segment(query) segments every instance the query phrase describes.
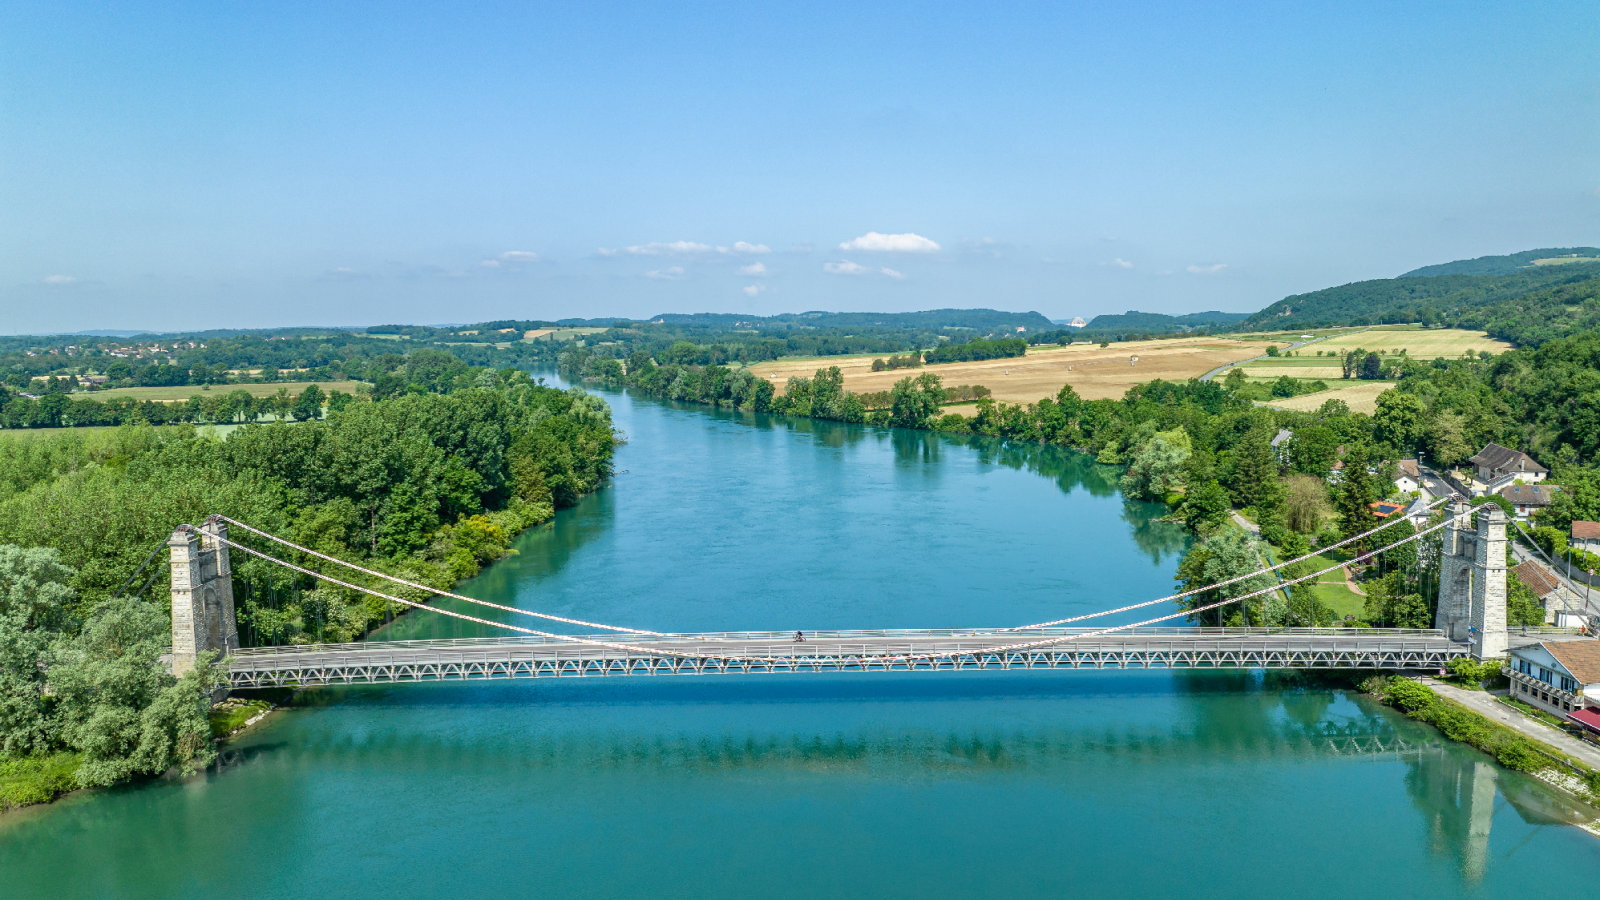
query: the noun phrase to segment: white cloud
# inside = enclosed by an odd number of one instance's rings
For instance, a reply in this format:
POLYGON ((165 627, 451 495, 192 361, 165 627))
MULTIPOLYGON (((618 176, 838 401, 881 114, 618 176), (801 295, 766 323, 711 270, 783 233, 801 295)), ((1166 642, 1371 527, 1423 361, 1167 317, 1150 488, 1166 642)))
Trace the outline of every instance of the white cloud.
POLYGON ((1225 269, 1228 265, 1219 263, 1205 266, 1199 265, 1191 265, 1186 267, 1186 271, 1192 274, 1215 274, 1219 273, 1225 269))
POLYGON ((896 234, 884 234, 876 232, 870 232, 865 235, 839 245, 839 249, 881 252, 919 252, 926 253, 940 251, 940 245, 929 239, 912 233, 896 234))
POLYGON ((746 275, 753 276, 764 276, 770 273, 763 263, 758 262, 752 264, 740 267, 740 272, 746 275))
POLYGON ((717 248, 701 243, 680 240, 673 242, 655 242, 616 249, 600 248, 597 253, 605 256, 624 255, 678 255, 710 252, 717 248))
POLYGON ((904 279, 906 276, 902 273, 893 269, 885 267, 879 270, 886 276, 896 279, 904 279))
POLYGON ((831 274, 853 275, 864 274, 870 271, 867 267, 859 265, 849 261, 844 261, 837 263, 825 263, 823 267, 824 271, 831 274))
POLYGON ((539 254, 531 251, 507 251, 499 255, 499 259, 509 262, 520 262, 533 263, 540 262, 541 258, 539 254))
POLYGON ((78 280, 75 276, 65 275, 49 275, 42 279, 43 283, 51 285, 65 285, 74 283, 78 280))
POLYGON ((1130 262, 1120 258, 1115 258, 1111 261, 1103 265, 1129 269, 1133 268, 1133 264, 1130 262))
POLYGON ((674 266, 660 270, 653 270, 646 273, 646 276, 650 278, 668 280, 679 280, 685 277, 685 271, 682 267, 674 266))
POLYGON ((500 264, 499 260, 487 259, 481 261, 479 265, 485 268, 498 268, 500 264))
MULTIPOLYGON (((602 256, 635 255, 660 256, 665 255, 694 255, 711 253, 726 254, 734 253, 751 254, 763 254, 772 252, 769 246, 762 244, 753 244, 743 241, 736 242, 731 246, 715 246, 697 242, 680 240, 672 242, 655 242, 618 248, 598 248, 597 253, 602 256)), ((519 261, 539 261, 537 254, 518 252, 514 256, 519 261)), ((504 254, 501 259, 512 259, 514 254, 504 254)))
POLYGON ((742 290, 745 295, 753 298, 766 289, 765 285, 753 284, 743 288, 742 290))

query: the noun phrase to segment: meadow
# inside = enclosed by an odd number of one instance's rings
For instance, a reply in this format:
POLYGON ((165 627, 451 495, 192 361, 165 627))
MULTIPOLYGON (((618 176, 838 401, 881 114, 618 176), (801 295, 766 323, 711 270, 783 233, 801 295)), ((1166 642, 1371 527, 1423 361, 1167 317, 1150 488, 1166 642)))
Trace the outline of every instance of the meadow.
POLYGON ((1091 342, 1066 346, 1042 345, 1029 347, 1024 357, 928 365, 920 368, 872 372, 872 360, 889 354, 811 358, 790 358, 751 365, 750 372, 771 381, 781 395, 789 376, 812 376, 819 367, 838 366, 844 377, 844 388, 855 393, 888 391, 896 380, 926 372, 939 375, 945 385, 980 384, 989 388, 994 399, 1012 403, 1031 403, 1054 395, 1067 383, 1084 399, 1120 399, 1132 385, 1159 379, 1182 381, 1200 376, 1219 367, 1260 355, 1269 342, 1210 337, 1115 343, 1105 348, 1091 342))
POLYGON ((1469 351, 1476 353, 1483 351, 1496 354, 1512 348, 1509 343, 1489 338, 1485 332, 1456 329, 1424 329, 1418 326, 1376 326, 1367 330, 1347 333, 1319 341, 1305 349, 1292 359, 1300 360, 1309 355, 1315 360, 1315 351, 1334 352, 1335 360, 1347 352, 1358 348, 1390 355, 1404 349, 1407 356, 1418 359, 1457 358, 1469 351))
POLYGON ((1374 413, 1379 395, 1395 386, 1396 382, 1370 381, 1341 382, 1342 386, 1319 392, 1292 398, 1270 400, 1265 404, 1277 408, 1307 412, 1317 411, 1327 400, 1336 399, 1343 401, 1351 411, 1370 415, 1374 413))
MULTIPOLYGON (((276 395, 279 390, 286 390, 291 395, 298 395, 314 382, 277 382, 201 386, 141 387, 112 388, 76 396, 104 400, 116 397, 131 397, 135 399, 156 402, 183 402, 196 395, 223 395, 239 390, 244 390, 254 397, 268 397, 276 395)), ((336 390, 353 395, 361 382, 347 380, 332 382, 315 382, 324 393, 336 390)))

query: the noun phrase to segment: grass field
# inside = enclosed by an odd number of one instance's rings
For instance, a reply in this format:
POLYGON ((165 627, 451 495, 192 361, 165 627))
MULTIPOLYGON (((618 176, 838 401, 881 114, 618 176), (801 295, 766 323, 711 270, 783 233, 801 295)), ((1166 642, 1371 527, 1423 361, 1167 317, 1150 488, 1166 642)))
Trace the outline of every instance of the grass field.
MULTIPOLYGON (((1313 355, 1317 350, 1332 351, 1341 356, 1350 350, 1358 348, 1396 353, 1403 348, 1411 358, 1428 359, 1443 357, 1459 357, 1466 351, 1498 353, 1511 349, 1511 344, 1488 337, 1485 332, 1454 329, 1422 329, 1411 326, 1379 326, 1365 331, 1338 336, 1313 344, 1301 352, 1313 355)), ((1304 355, 1294 359, 1306 359, 1304 355)))
POLYGON ((1267 405, 1279 408, 1307 412, 1317 411, 1328 399, 1340 399, 1353 411, 1370 415, 1375 412, 1377 399, 1380 394, 1395 386, 1395 382, 1361 381, 1346 387, 1337 387, 1329 390, 1292 398, 1268 400, 1267 405))
POLYGON ((602 333, 608 329, 597 327, 570 327, 572 328, 541 329, 525 332, 523 340, 545 340, 559 342, 571 340, 589 335, 602 333))
POLYGON ((819 367, 838 366, 845 377, 845 388, 856 393, 888 391, 896 380, 926 372, 938 374, 947 386, 970 384, 987 386, 995 399, 1013 403, 1033 402, 1055 395, 1063 384, 1070 384, 1085 399, 1120 398, 1132 385, 1157 379, 1180 380, 1197 377, 1220 366, 1259 355, 1265 343, 1213 337, 1118 343, 1102 349, 1096 344, 1078 344, 1065 347, 1030 347, 1025 357, 932 365, 921 368, 871 372, 871 360, 892 354, 781 360, 761 363, 749 367, 757 376, 770 379, 781 394, 790 375, 812 376, 819 367))
MULTIPOLYGON (((1350 614, 1360 619, 1365 613, 1365 597, 1354 592, 1347 587, 1345 569, 1336 569, 1320 576, 1312 588, 1313 594, 1333 611, 1339 619, 1350 614)), ((1335 565, 1340 561, 1323 554, 1319 554, 1310 560, 1318 570, 1335 565)))
POLYGON ((1311 588, 1314 595, 1334 612, 1336 618, 1342 619, 1348 615, 1359 619, 1365 616, 1365 598, 1350 591, 1343 582, 1320 582, 1311 588))
MULTIPOLYGON (((130 397, 157 402, 179 402, 188 400, 192 396, 220 396, 243 389, 255 397, 266 397, 275 395, 280 389, 286 389, 292 395, 297 395, 313 382, 281 382, 268 384, 213 385, 207 390, 201 386, 145 387, 118 388, 96 391, 89 395, 75 395, 80 398, 86 396, 102 400, 114 397, 130 397)), ((315 383, 325 393, 335 390, 353 394, 359 382, 351 381, 315 383)))
MULTIPOLYGON (((0 436, 8 437, 42 436, 55 434, 68 431, 85 434, 106 431, 121 427, 113 425, 111 426, 82 426, 39 428, 10 428, 0 429, 0 436)), ((159 429, 168 429, 185 428, 190 426, 155 426, 159 429)))
POLYGON ((1590 257, 1564 256, 1534 260, 1532 264, 1539 267, 1577 263, 1598 262, 1600 258, 1590 257))
POLYGON ((1261 365, 1251 363, 1239 367, 1248 378, 1271 380, 1286 375, 1292 378, 1309 379, 1329 379, 1342 380, 1342 367, 1338 365, 1326 366, 1313 366, 1299 365, 1293 366, 1261 365))

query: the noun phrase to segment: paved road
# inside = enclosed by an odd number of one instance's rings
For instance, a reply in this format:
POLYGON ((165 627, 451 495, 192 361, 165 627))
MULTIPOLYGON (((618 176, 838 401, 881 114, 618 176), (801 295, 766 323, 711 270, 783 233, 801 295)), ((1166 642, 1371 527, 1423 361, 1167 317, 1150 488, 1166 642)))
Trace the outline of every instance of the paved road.
POLYGON ((1600 768, 1600 747, 1581 740, 1507 706, 1487 692, 1468 690, 1442 683, 1430 678, 1422 678, 1439 695, 1455 701, 1521 733, 1538 740, 1594 767, 1600 768))
MULTIPOLYGON (((1230 368, 1241 366, 1270 357, 1264 354, 1263 355, 1245 360, 1224 365, 1210 371, 1200 377, 1199 381, 1208 381, 1220 373, 1230 368)), ((1296 350, 1310 344, 1319 342, 1333 336, 1344 336, 1369 330, 1372 326, 1357 331, 1315 338, 1310 341, 1298 341, 1292 342, 1282 350, 1296 350)))

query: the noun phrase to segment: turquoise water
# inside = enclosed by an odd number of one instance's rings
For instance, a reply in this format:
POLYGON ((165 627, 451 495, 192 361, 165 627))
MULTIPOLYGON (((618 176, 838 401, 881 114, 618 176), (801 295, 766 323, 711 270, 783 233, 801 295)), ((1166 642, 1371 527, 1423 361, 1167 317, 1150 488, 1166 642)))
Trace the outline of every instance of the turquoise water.
MULTIPOLYGON (((1544 787, 1362 699, 1254 673, 1027 672, 598 679, 401 686, 314 691, 228 752, 206 775, 76 796, 55 806, 0 817, 0 897, 624 897, 653 891, 704 897, 967 896, 1399 897, 1564 891, 1579 897, 1600 867, 1600 840, 1564 825, 1575 812, 1544 787)), ((463 592, 540 610, 661 630, 788 629, 1015 625, 1169 593, 1184 534, 1116 495, 1114 479, 1083 457, 1048 448, 747 416, 609 395, 628 438, 615 484, 518 540, 518 553, 471 582, 463 592)), ((412 614, 382 638, 481 634, 442 617, 412 614)))

